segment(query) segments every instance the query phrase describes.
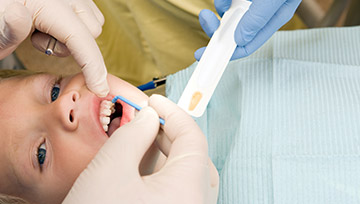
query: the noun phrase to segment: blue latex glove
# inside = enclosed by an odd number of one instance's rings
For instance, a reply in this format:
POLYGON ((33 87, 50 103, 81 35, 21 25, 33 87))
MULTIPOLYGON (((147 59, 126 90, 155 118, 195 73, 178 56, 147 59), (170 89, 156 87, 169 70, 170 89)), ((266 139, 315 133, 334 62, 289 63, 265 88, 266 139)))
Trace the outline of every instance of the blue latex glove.
MULTIPOLYGON (((302 0, 253 0, 249 9, 240 21, 235 31, 235 41, 238 45, 231 59, 232 60, 248 56, 257 50, 261 46, 279 29, 287 22, 291 19, 300 3, 302 0)), ((211 37, 220 24, 220 22, 213 12, 205 9, 200 12, 199 19, 200 24, 207 35, 211 37)), ((215 7, 219 15, 222 16, 230 7, 232 0, 214 0, 215 7)), ((198 49, 195 53, 195 58, 199 61, 205 49, 205 47, 198 49)))

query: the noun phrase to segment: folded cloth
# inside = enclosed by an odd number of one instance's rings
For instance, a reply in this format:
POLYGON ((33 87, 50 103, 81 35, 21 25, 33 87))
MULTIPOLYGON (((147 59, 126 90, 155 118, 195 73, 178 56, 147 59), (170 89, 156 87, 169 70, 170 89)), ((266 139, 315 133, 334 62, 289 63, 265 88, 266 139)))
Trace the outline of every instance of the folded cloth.
MULTIPOLYGON (((203 116, 195 119, 207 137, 209 145, 209 154, 220 174, 219 203, 235 204, 280 203, 332 204, 347 203, 360 203, 360 54, 360 27, 351 27, 347 28, 332 28, 278 32, 259 50, 248 58, 230 62, 203 116)), ((177 102, 197 63, 193 63, 190 67, 167 78, 166 92, 170 99, 177 102)))

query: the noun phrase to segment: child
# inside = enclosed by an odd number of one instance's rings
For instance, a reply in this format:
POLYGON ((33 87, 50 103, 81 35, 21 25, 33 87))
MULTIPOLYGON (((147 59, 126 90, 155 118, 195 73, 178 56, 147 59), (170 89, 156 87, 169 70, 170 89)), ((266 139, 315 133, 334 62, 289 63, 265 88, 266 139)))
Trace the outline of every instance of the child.
POLYGON ((108 102, 116 95, 121 95, 142 106, 147 103, 148 97, 135 87, 111 75, 107 78, 111 89, 108 97, 101 99, 87 89, 82 73, 76 75, 62 78, 48 74, 37 74, 7 78, 0 81, 0 110, 1 114, 0 123, 1 134, 0 139, 0 182, 0 193, 22 198, 32 203, 61 203, 77 177, 92 159, 100 148, 111 135, 114 130, 128 122, 134 117, 135 110, 126 104, 116 105, 116 112, 112 114, 108 102), (118 114, 114 119, 107 116, 118 114))

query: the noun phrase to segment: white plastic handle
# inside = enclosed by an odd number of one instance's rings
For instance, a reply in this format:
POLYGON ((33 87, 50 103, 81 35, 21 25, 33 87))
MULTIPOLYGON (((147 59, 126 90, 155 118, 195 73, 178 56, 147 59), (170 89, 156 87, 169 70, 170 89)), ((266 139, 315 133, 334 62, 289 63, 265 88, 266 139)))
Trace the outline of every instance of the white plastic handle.
POLYGON ((239 21, 248 9, 251 4, 251 2, 243 0, 232 0, 232 4, 228 11, 222 17, 219 28, 215 31, 189 81, 178 103, 178 105, 192 116, 199 117, 203 114, 212 95, 217 85, 237 46, 234 37, 235 30, 239 21))

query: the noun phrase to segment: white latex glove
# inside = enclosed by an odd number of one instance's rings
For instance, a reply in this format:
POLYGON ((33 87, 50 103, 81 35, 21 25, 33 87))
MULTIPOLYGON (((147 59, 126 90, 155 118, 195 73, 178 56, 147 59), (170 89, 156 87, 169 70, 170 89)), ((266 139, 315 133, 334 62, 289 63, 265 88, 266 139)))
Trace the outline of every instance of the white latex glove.
POLYGON ((218 190, 218 174, 207 154, 207 143, 205 137, 193 119, 176 105, 162 96, 156 95, 150 97, 149 107, 143 108, 134 120, 118 129, 104 145, 86 169, 79 176, 63 203, 67 204, 90 203, 152 203, 157 204, 161 203, 198 204, 204 203, 208 204, 216 203, 218 190), (165 121, 160 145, 168 157, 161 169, 154 173, 146 176, 141 176, 139 172, 139 165, 145 153, 154 141, 159 131, 159 117, 154 108, 165 121))
POLYGON ((0 60, 12 53, 23 40, 31 33, 33 33, 32 38, 33 45, 40 50, 44 52, 49 40, 50 35, 54 37, 58 40, 54 54, 58 56, 65 56, 72 54, 84 73, 87 85, 89 89, 101 97, 106 96, 109 91, 108 85, 106 79, 107 71, 100 51, 94 39, 101 33, 102 27, 104 20, 103 16, 92 0, 0 0, 0 60))

